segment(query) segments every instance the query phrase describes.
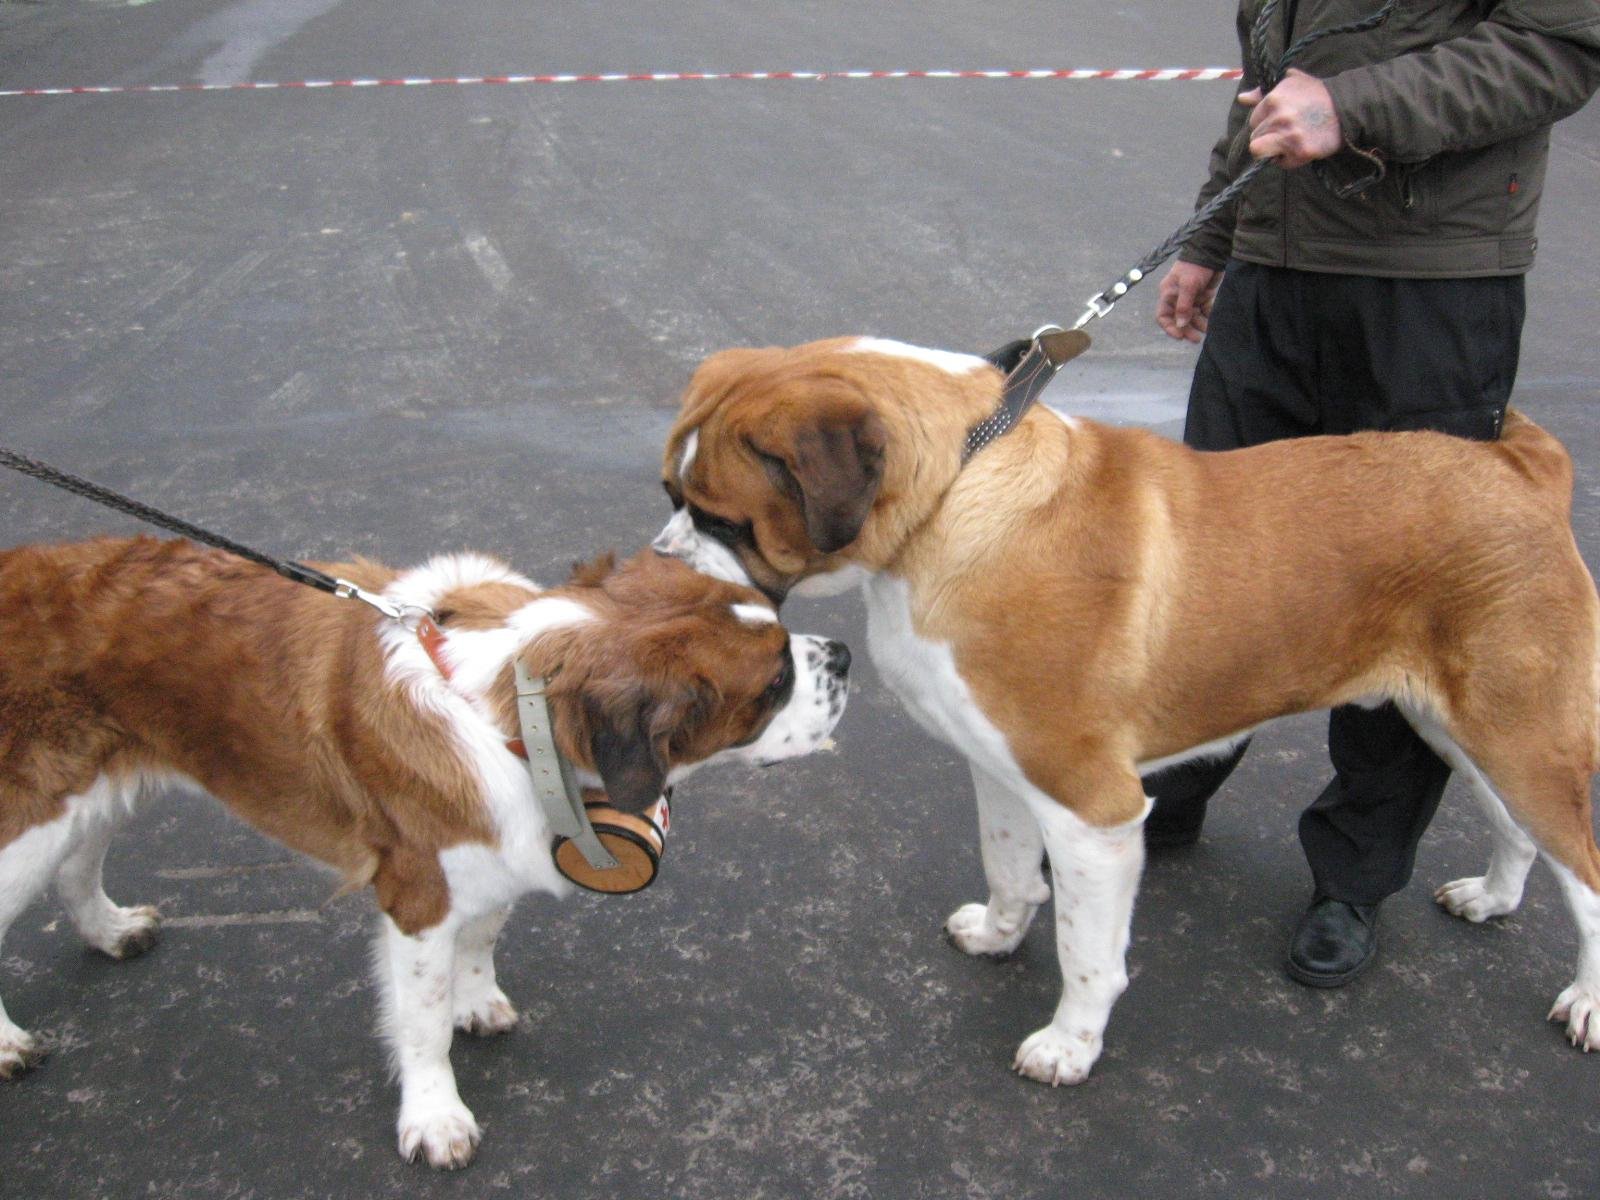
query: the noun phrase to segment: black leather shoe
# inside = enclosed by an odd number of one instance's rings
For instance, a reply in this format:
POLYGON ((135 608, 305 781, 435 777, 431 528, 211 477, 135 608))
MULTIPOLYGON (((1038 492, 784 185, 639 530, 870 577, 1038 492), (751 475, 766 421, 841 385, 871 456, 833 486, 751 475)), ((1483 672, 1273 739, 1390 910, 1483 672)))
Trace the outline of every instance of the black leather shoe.
POLYGON ((1378 905, 1357 905, 1324 897, 1314 900, 1300 920, 1292 939, 1286 964, 1287 972, 1295 981, 1308 986, 1326 988, 1342 986, 1364 970, 1375 956, 1377 945, 1376 929, 1378 905))

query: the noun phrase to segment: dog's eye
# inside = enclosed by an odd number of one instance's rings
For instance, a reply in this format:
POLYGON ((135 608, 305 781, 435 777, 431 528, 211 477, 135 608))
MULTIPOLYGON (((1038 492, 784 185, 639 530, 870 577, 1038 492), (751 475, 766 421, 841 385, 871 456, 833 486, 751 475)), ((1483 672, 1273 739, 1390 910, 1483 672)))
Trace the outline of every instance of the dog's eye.
POLYGON ((690 503, 689 510, 695 529, 706 536, 730 546, 737 545, 750 540, 752 529, 751 522, 736 523, 726 518, 708 512, 690 503))
POLYGON ((787 656, 780 669, 774 678, 769 682, 764 694, 769 697, 778 695, 788 688, 792 679, 792 665, 787 656))

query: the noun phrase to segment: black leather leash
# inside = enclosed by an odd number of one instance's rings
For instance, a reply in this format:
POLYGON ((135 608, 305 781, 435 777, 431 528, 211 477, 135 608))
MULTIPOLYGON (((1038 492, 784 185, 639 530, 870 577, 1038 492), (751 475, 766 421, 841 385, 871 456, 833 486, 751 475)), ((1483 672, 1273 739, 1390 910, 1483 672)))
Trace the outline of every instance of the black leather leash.
MULTIPOLYGON (((983 357, 1006 375, 1000 403, 991 415, 969 430, 962 454, 963 465, 976 453, 1012 428, 1065 362, 1083 351, 1089 339, 1080 331, 1093 320, 1107 315, 1127 292, 1180 249, 1275 160, 1255 159, 1232 181, 1118 279, 1089 299, 1083 312, 1068 331, 1049 324, 1027 339, 1011 342, 983 357)), ((1399 0, 1388 0, 1369 17, 1310 33, 1289 45, 1276 63, 1269 62, 1264 51, 1266 33, 1280 0, 1266 0, 1253 23, 1250 41, 1256 76, 1263 94, 1277 84, 1304 50, 1326 37, 1368 31, 1386 23, 1399 0)), ((1318 178, 1342 198, 1366 189, 1383 177, 1385 167, 1379 157, 1347 143, 1347 147, 1373 164, 1374 172, 1352 183, 1336 185, 1320 171, 1318 178)), ((1297 0, 1291 0, 1286 19, 1291 32, 1297 0)))
POLYGON ((304 563, 276 558, 85 479, 0 446, 0 465, 188 538, 262 565, 289 579, 340 598, 360 600, 395 620, 404 622, 421 615, 348 581, 334 577, 304 563))
MULTIPOLYGON (((1200 209, 1172 235, 1153 249, 1124 275, 1086 301, 1086 308, 1071 328, 1080 329, 1094 319, 1105 316, 1129 290, 1180 249, 1220 211, 1229 204, 1268 166, 1274 164, 1274 159, 1256 159, 1200 209)), ((1275 64, 1267 59, 1264 50, 1266 30, 1278 7, 1278 0, 1266 0, 1252 25, 1251 46, 1259 89, 1265 94, 1280 82, 1294 62, 1311 46, 1324 38, 1368 31, 1386 23, 1399 0, 1388 0, 1370 16, 1337 26, 1313 31, 1291 44, 1275 64)), ((1321 163, 1310 164, 1320 180, 1342 199, 1366 189, 1381 179, 1386 170, 1379 156, 1346 143, 1349 149, 1372 164, 1372 171, 1358 180, 1337 185, 1320 169, 1321 163)), ((1293 3, 1287 16, 1292 30, 1293 3)))

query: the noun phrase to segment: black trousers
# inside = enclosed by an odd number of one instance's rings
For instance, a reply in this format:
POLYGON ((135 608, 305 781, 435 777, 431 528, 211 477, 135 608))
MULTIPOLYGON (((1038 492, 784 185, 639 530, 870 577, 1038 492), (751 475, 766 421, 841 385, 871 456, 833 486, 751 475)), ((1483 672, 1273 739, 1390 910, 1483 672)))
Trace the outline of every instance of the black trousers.
MULTIPOLYGON (((1485 441, 1498 437, 1516 372, 1524 312, 1522 276, 1438 280, 1392 279, 1305 272, 1230 262, 1216 299, 1191 387, 1184 441, 1201 450, 1227 450, 1283 438, 1374 430, 1429 429, 1485 441)), ((1330 714, 1328 743, 1335 776, 1301 817, 1298 830, 1318 895, 1373 905, 1407 884, 1418 844, 1437 807, 1450 773, 1391 704, 1372 711, 1347 705, 1330 714)), ((1242 758, 1248 742, 1226 759, 1181 764, 1144 781, 1156 804, 1151 819, 1171 825, 1200 825, 1207 802, 1242 758)))

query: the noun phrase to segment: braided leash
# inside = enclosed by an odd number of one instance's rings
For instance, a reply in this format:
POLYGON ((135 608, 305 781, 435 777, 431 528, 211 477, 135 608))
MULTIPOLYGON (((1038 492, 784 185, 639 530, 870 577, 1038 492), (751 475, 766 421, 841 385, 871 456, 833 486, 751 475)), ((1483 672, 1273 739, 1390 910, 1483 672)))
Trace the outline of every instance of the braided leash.
POLYGON ((278 559, 85 479, 0 446, 0 465, 193 540, 267 567, 286 578, 341 598, 361 600, 394 620, 405 622, 421 614, 361 588, 352 582, 331 576, 311 566, 291 560, 278 559))
MULTIPOLYGON (((1117 280, 1088 300, 1084 311, 1071 328, 1080 329, 1094 319, 1105 316, 1129 290, 1180 249, 1222 210, 1231 203, 1274 159, 1254 159, 1244 171, 1191 216, 1175 233, 1158 245, 1117 280)), ((1367 17, 1338 26, 1311 32, 1290 45, 1276 63, 1268 61, 1264 47, 1268 27, 1280 0, 1266 0, 1252 25, 1250 47, 1258 86, 1264 95, 1279 83, 1296 60, 1311 46, 1326 37, 1366 32, 1385 23, 1399 0, 1387 0, 1380 9, 1367 17)), ((1320 163, 1311 164, 1319 179, 1342 198, 1363 189, 1382 176, 1383 164, 1368 152, 1355 150, 1374 164, 1375 174, 1356 183, 1336 186, 1319 170, 1320 163)))

